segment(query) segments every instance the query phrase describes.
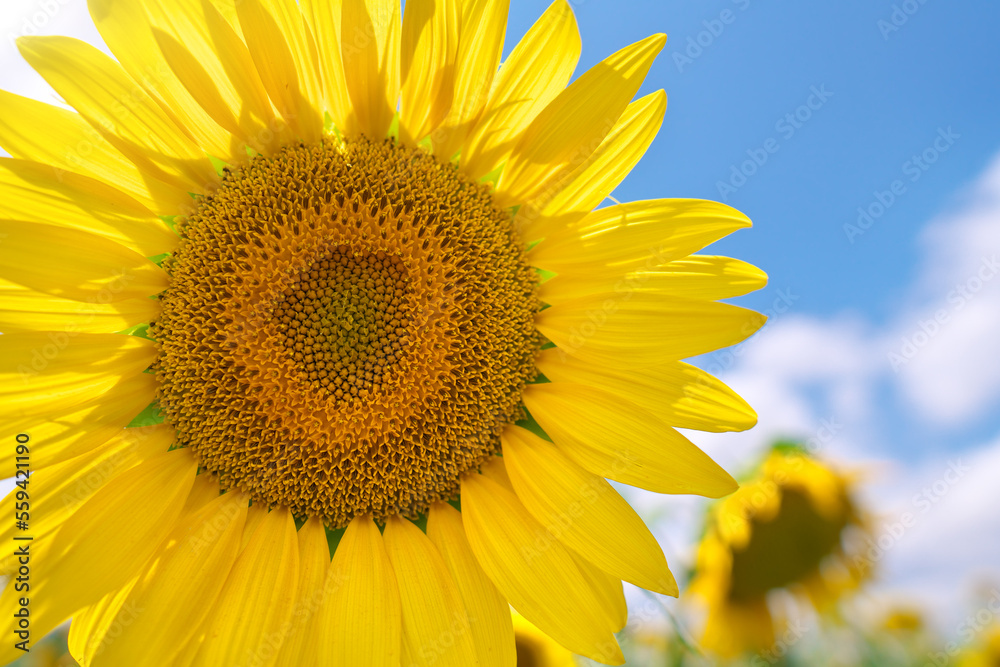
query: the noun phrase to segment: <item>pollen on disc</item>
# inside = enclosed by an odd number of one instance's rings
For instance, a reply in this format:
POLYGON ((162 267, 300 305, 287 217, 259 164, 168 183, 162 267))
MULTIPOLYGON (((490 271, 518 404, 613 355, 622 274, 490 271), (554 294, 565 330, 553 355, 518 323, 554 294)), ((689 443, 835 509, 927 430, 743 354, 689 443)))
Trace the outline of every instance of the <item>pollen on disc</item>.
POLYGON ((227 174, 219 190, 177 227, 182 237, 178 250, 164 263, 172 281, 160 298, 163 312, 150 330, 160 350, 154 369, 160 384, 160 403, 182 446, 191 448, 203 468, 218 475, 223 487, 242 489, 264 505, 289 507, 298 517, 320 517, 331 527, 344 526, 355 516, 421 515, 432 502, 457 497, 460 474, 477 468, 499 452, 502 426, 521 418, 521 391, 537 375, 533 359, 541 343, 533 322, 539 308, 535 271, 529 266, 509 213, 494 207, 487 187, 468 181, 424 151, 363 139, 290 147, 227 174))

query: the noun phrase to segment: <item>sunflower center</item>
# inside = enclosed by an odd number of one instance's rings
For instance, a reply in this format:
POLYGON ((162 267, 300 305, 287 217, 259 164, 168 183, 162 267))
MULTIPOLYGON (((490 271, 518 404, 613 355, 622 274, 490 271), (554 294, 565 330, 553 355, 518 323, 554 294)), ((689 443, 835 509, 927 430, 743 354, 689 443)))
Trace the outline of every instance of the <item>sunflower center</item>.
POLYGON ((536 279, 508 213, 494 207, 487 187, 469 181, 425 152, 363 139, 287 148, 271 158, 255 158, 244 168, 227 174, 219 190, 179 227, 183 241, 165 264, 172 284, 161 296, 162 314, 151 329, 160 349, 155 369, 160 385, 160 403, 181 444, 192 448, 204 468, 218 475, 224 486, 245 490, 258 502, 289 507, 298 517, 320 516, 330 527, 341 527, 360 514, 382 519, 397 513, 416 518, 435 501, 456 498, 461 474, 480 466, 499 451, 502 426, 521 417, 521 391, 535 376, 534 357, 540 342, 532 321, 540 306, 535 293, 536 279))
POLYGON ((823 516, 814 508, 811 500, 801 492, 789 487, 782 490, 781 507, 774 519, 764 522, 754 520, 750 540, 745 549, 733 552, 732 580, 729 598, 736 601, 758 600, 774 588, 782 588, 802 580, 819 568, 824 558, 835 552, 841 541, 841 532, 847 524, 847 515, 835 521, 823 516))
POLYGON ((382 386, 383 377, 402 354, 412 298, 412 290, 400 258, 383 253, 354 256, 348 246, 341 246, 300 274, 294 284, 285 291, 273 310, 279 329, 279 345, 298 363, 304 375, 313 386, 329 392, 340 402, 356 398, 363 392, 383 394, 391 390, 391 386, 382 386))

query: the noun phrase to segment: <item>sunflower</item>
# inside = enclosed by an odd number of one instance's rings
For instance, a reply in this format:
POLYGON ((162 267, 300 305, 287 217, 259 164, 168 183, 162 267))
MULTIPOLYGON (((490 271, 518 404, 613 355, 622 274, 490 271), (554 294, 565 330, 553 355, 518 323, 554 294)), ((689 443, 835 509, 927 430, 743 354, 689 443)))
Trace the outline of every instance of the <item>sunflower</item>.
POLYGON ((905 634, 912 633, 918 633, 924 630, 926 626, 923 613, 917 608, 913 606, 895 606, 889 610, 882 620, 882 630, 891 633, 905 634))
POLYGON ((812 457, 795 445, 779 442, 763 462, 755 477, 709 510, 705 534, 699 546, 695 572, 688 591, 706 604, 707 610, 701 641, 703 648, 725 657, 734 657, 747 652, 787 648, 802 638, 803 624, 776 623, 773 593, 786 590, 796 599, 821 613, 832 611, 836 602, 858 584, 863 572, 851 566, 868 524, 854 497, 854 479, 812 457))
MULTIPOLYGON (((626 620, 621 580, 674 596, 677 587, 655 538, 606 479, 662 492, 721 496, 735 489, 735 480, 673 427, 726 431, 752 427, 756 415, 731 389, 681 359, 740 342, 763 324, 762 315, 719 301, 762 287, 765 274, 740 260, 690 254, 751 222, 728 206, 700 200, 652 200, 598 207, 638 161, 660 127, 666 104, 663 90, 632 101, 666 37, 657 34, 614 53, 569 83, 582 45, 566 0, 553 2, 500 66, 508 2, 492 0, 408 0, 320 0, 90 0, 91 15, 117 62, 86 43, 63 37, 22 38, 18 48, 74 112, 2 92, 0 143, 14 158, 0 161, 0 365, 4 436, 33 473, 18 491, 30 496, 30 519, 0 537, 30 536, 30 592, 19 588, 17 557, 4 562, 11 579, 0 598, 3 619, 15 619, 29 595, 31 638, 72 617, 70 650, 84 665, 513 665, 516 648, 508 605, 569 650, 609 664, 623 661, 614 634, 626 620)), ((0 650, 4 661, 20 654, 9 640, 0 650)))
MULTIPOLYGON (((981 636, 977 638, 973 646, 962 649, 957 655, 956 662, 957 667, 997 667, 1000 663, 1000 625, 994 624, 993 626, 985 628, 981 636)), ((947 664, 952 655, 955 655, 954 644, 948 645, 949 653, 935 652, 927 654, 933 664, 947 664)))

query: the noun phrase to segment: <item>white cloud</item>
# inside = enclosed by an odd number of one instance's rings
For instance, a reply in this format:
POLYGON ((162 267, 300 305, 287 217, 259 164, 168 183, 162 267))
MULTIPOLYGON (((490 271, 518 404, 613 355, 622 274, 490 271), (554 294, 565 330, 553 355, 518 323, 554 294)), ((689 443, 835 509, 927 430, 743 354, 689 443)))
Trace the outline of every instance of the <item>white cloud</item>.
POLYGON ((955 425, 977 418, 995 406, 1000 395, 1000 235, 1000 161, 999 157, 970 191, 958 211, 932 222, 921 236, 927 259, 912 300, 917 305, 900 314, 896 328, 888 338, 888 352, 897 355, 890 358, 898 372, 896 380, 900 392, 922 418, 942 425, 955 425))

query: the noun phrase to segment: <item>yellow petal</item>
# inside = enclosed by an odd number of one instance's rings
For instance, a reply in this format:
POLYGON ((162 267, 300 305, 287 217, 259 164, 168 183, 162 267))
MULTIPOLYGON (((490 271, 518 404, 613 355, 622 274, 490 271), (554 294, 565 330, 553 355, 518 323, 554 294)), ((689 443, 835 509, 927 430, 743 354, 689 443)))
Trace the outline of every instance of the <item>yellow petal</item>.
MULTIPOLYGON (((94 663, 94 657, 103 653, 106 645, 115 641, 121 634, 123 628, 134 624, 138 611, 134 604, 127 604, 129 596, 140 576, 147 577, 151 572, 156 572, 160 562, 159 557, 154 557, 147 567, 122 588, 103 597, 97 602, 74 614, 68 640, 70 654, 83 667, 91 667, 94 663)), ((198 495, 195 490, 198 486, 197 481, 178 520, 178 525, 182 525, 191 518, 190 509, 192 498, 198 495)), ((171 541, 168 536, 165 546, 171 541)))
POLYGON ((243 37, 239 23, 238 8, 238 3, 233 0, 201 0, 202 4, 214 7, 217 11, 226 21, 232 25, 242 39, 243 37))
POLYGON ((684 259, 672 261, 657 267, 628 274, 624 277, 620 275, 574 273, 555 277, 539 286, 539 297, 547 303, 554 304, 608 292, 625 293, 636 290, 690 299, 715 300, 740 296, 763 287, 767 282, 767 275, 756 267, 745 262, 725 257, 691 255, 684 259))
POLYGON ((121 244, 147 257, 175 250, 179 238, 149 209, 121 191, 92 178, 64 171, 51 166, 24 160, 0 159, 0 217, 44 223, 88 231, 121 244))
POLYGON ((77 113, 0 90, 0 105, 4 110, 0 122, 0 144, 15 158, 37 161, 55 167, 57 177, 67 173, 77 173, 95 178, 121 190, 160 215, 174 215, 192 199, 185 190, 155 179, 144 173, 77 113))
POLYGON ((583 74, 554 99, 525 130, 512 152, 497 187, 497 196, 500 202, 510 205, 526 202, 562 188, 565 180, 580 164, 586 161, 615 125, 642 83, 651 64, 665 43, 666 35, 654 35, 617 52, 583 74))
POLYGON ((256 68, 265 87, 282 116, 300 140, 309 143, 317 142, 323 134, 323 102, 322 75, 319 68, 316 42, 295 0, 241 0, 237 5, 240 24, 256 68))
POLYGON ((171 69, 160 48, 142 0, 123 3, 116 0, 88 0, 91 17, 105 43, 128 74, 154 99, 175 118, 180 128, 208 153, 229 162, 240 147, 234 143, 231 131, 220 126, 191 95, 171 69))
POLYGON ((241 551, 247 548, 247 547, 260 525, 268 515, 266 511, 251 511, 248 515, 244 525, 242 541, 241 542, 241 551))
POLYGON ((646 274, 640 274, 640 279, 648 282, 649 288, 682 297, 712 300, 730 298, 743 295, 762 288, 767 284, 768 276, 764 271, 744 261, 722 256, 710 256, 692 255, 684 259, 669 262, 646 274))
POLYGON ((0 220, 0 233, 4 241, 0 245, 0 277, 54 296, 84 301, 93 300, 106 303, 147 297, 159 293, 168 286, 168 278, 165 272, 146 258, 114 242, 81 230, 37 223, 0 220))
MULTIPOLYGON (((248 544, 235 561, 216 602, 207 615, 206 639, 193 664, 208 667, 236 664, 247 661, 265 667, 272 665, 281 649, 296 598, 299 565, 298 546, 294 520, 290 511, 277 507, 261 520, 248 544)), ((250 512, 263 513, 267 511, 255 505, 250 512)))
POLYGON ((323 608, 333 593, 332 586, 327 586, 331 560, 326 533, 322 521, 314 517, 305 522, 298 532, 300 564, 299 573, 298 594, 287 634, 274 667, 320 667, 318 639, 327 630, 322 626, 323 608))
POLYGON ((660 493, 689 494, 718 497, 731 493, 737 486, 733 478, 686 438, 634 404, 625 401, 610 393, 591 387, 561 383, 529 384, 523 395, 524 403, 532 415, 563 453, 587 470, 597 475, 660 493))
POLYGON ((572 653, 555 642, 521 615, 514 612, 512 616, 515 634, 517 639, 518 653, 522 663, 541 665, 548 667, 579 667, 579 663, 572 653))
POLYGON ((572 651, 607 664, 622 664, 624 660, 597 599, 571 555, 524 507, 512 492, 482 475, 473 474, 463 477, 461 491, 463 524, 471 548, 482 568, 515 609, 544 632, 572 651))
POLYGON ((481 667, 515 667, 517 659, 509 605, 480 567, 468 543, 460 513, 447 503, 439 502, 431 506, 427 526, 427 535, 434 544, 446 564, 460 592, 471 623, 470 631, 481 667))
MULTIPOLYGON (((202 193, 209 191, 219 180, 214 168, 204 153, 172 119, 149 96, 136 86, 120 66, 93 46, 71 37, 20 37, 18 46, 24 58, 52 87, 111 143, 145 172, 189 192, 202 193)), ((193 199, 187 208, 194 210, 193 199)))
POLYGON ((567 227, 578 222, 609 196, 639 161, 655 137, 662 123, 667 102, 665 93, 661 90, 633 102, 628 107, 594 153, 565 178, 565 187, 552 190, 553 196, 547 196, 519 209, 517 224, 523 227, 528 238, 542 238, 549 231, 567 227))
POLYGON ((401 90, 400 125, 402 139, 409 143, 414 143, 432 132, 445 117, 451 107, 455 58, 458 42, 459 0, 413 0, 405 5, 402 27, 400 60, 402 86, 401 90))
POLYGON ((480 179, 505 160, 522 133, 545 107, 563 90, 570 79, 580 56, 581 42, 575 17, 567 0, 555 0, 521 40, 501 67, 488 100, 463 149, 461 161, 463 170, 471 179, 480 179))
POLYGON ((0 279, 0 332, 54 331, 88 333, 113 333, 155 319, 160 311, 159 301, 147 298, 126 300, 115 303, 84 302, 54 297, 8 281, 0 279))
POLYGON ((96 603, 74 614, 67 640, 69 652, 81 667, 92 667, 94 654, 102 650, 106 644, 103 639, 113 627, 119 632, 122 621, 133 621, 138 612, 134 607, 124 606, 137 577, 120 589, 107 595, 96 603))
POLYGON ((329 575, 333 593, 328 602, 323 622, 324 632, 320 638, 321 665, 364 665, 368 667, 395 667, 400 664, 401 648, 401 616, 400 595, 393 569, 379 530, 370 518, 358 517, 349 524, 334 554, 329 575))
POLYGON ((565 354, 583 361, 617 365, 633 368, 659 364, 695 356, 740 343, 761 328, 766 321, 766 317, 756 312, 728 304, 666 297, 641 291, 632 292, 600 294, 552 306, 540 312, 536 319, 537 328, 565 354))
POLYGON ((182 520, 187 521, 188 515, 192 515, 200 510, 204 506, 218 498, 222 492, 218 477, 212 473, 202 470, 196 477, 196 479, 183 510, 182 520))
POLYGON ((502 435, 503 459, 518 497, 537 520, 565 544, 589 561, 615 577, 656 592, 676 596, 678 590, 661 548, 642 520, 606 480, 585 470, 561 453, 556 446, 519 427, 509 425, 502 435))
POLYGON ((362 134, 376 140, 384 139, 394 118, 400 87, 399 55, 400 45, 400 3, 395 0, 343 0, 341 51, 346 84, 353 107, 344 122, 347 134, 362 134))
POLYGON ((156 563, 141 575, 123 602, 117 620, 119 628, 114 637, 103 638, 102 645, 88 647, 94 667, 125 665, 140 667, 169 664, 185 643, 205 623, 236 561, 242 526, 247 512, 248 498, 239 492, 220 495, 216 493, 212 499, 190 508, 167 539, 156 563))
POLYGON ((755 425, 757 420, 756 412, 734 391, 715 377, 693 366, 679 361, 646 368, 614 368, 581 362, 553 348, 540 353, 536 361, 537 368, 549 379, 555 382, 575 383, 597 387, 635 404, 674 427, 716 432, 745 430, 755 425))
POLYGON ((343 131, 351 107, 350 98, 346 85, 344 67, 341 51, 341 40, 340 27, 342 10, 340 3, 331 4, 325 0, 300 0, 300 6, 310 25, 318 47, 318 54, 323 76, 327 108, 331 115, 336 126, 343 131))
POLYGON ((550 231, 546 239, 533 248, 528 257, 534 266, 562 274, 599 274, 623 278, 637 270, 647 270, 674 260, 681 259, 738 229, 752 226, 750 220, 739 211, 720 203, 702 200, 666 199, 625 203, 596 210, 584 218, 579 225, 550 231))
POLYGON ((481 474, 511 491, 515 490, 501 456, 493 456, 490 461, 482 465, 481 470, 481 474))
POLYGON ((8 423, 19 417, 42 415, 49 419, 67 408, 99 396, 123 378, 141 373, 156 357, 155 344, 151 341, 135 337, 110 334, 69 334, 52 332, 8 334, 0 336, 0 413, 8 423))
POLYGON ((624 628, 627 622, 627 606, 622 581, 616 577, 602 570, 577 553, 572 553, 575 563, 584 577, 591 591, 600 603, 600 608, 604 614, 604 618, 608 628, 613 632, 619 632, 624 628))
POLYGON ((158 386, 154 375, 147 373, 137 373, 122 378, 105 390, 102 384, 88 386, 73 394, 72 399, 81 403, 56 408, 64 403, 44 389, 37 393, 39 405, 27 414, 6 421, 10 434, 23 433, 32 438, 32 464, 37 469, 64 462, 74 457, 84 455, 113 437, 120 437, 126 426, 154 399, 158 386))
POLYGON ((510 0, 464 0, 458 37, 458 49, 455 65, 453 99, 448 117, 432 137, 434 153, 442 160, 450 160, 461 147, 487 100, 501 58, 510 0))
MULTIPOLYGON (((53 533, 82 505, 119 475, 150 459, 166 453, 175 440, 174 430, 169 426, 158 425, 144 428, 122 429, 119 435, 84 455, 56 465, 33 470, 30 480, 30 520, 31 534, 37 541, 53 533)), ((15 516, 16 493, 19 489, 15 488, 0 503, 0 508, 9 516, 15 516)), ((8 522, 0 533, 0 538, 11 544, 17 532, 14 522, 8 522)), ((9 572, 8 565, 14 559, 7 557, 4 561, 4 572, 9 572)))
MULTIPOLYGON (((151 459, 123 473, 95 494, 67 520, 59 531, 32 560, 31 605, 32 631, 42 636, 80 609, 90 605, 127 584, 154 554, 175 525, 195 478, 196 462, 186 450, 175 450, 151 459)), ((0 597, 0 608, 7 617, 14 612, 19 595, 11 581, 0 597)), ((9 643, 0 648, 0 660, 10 660, 9 643)))
POLYGON ((470 632, 470 623, 462 598, 450 572, 432 543, 422 531, 410 522, 396 516, 388 520, 384 535, 385 547, 394 571, 400 595, 402 615, 402 664, 424 667, 437 664, 454 667, 470 667, 479 665, 470 632))
POLYGON ((269 154, 277 145, 277 139, 283 124, 277 121, 270 101, 254 65, 249 50, 237 31, 212 4, 198 0, 178 0, 169 5, 153 0, 143 0, 153 28, 153 34, 167 64, 196 102, 221 126, 261 153, 269 154))
POLYGON ((201 647, 204 642, 205 634, 203 630, 200 630, 196 633, 196 637, 191 640, 181 648, 179 653, 175 657, 171 667, 191 667, 196 659, 201 650, 201 647))

